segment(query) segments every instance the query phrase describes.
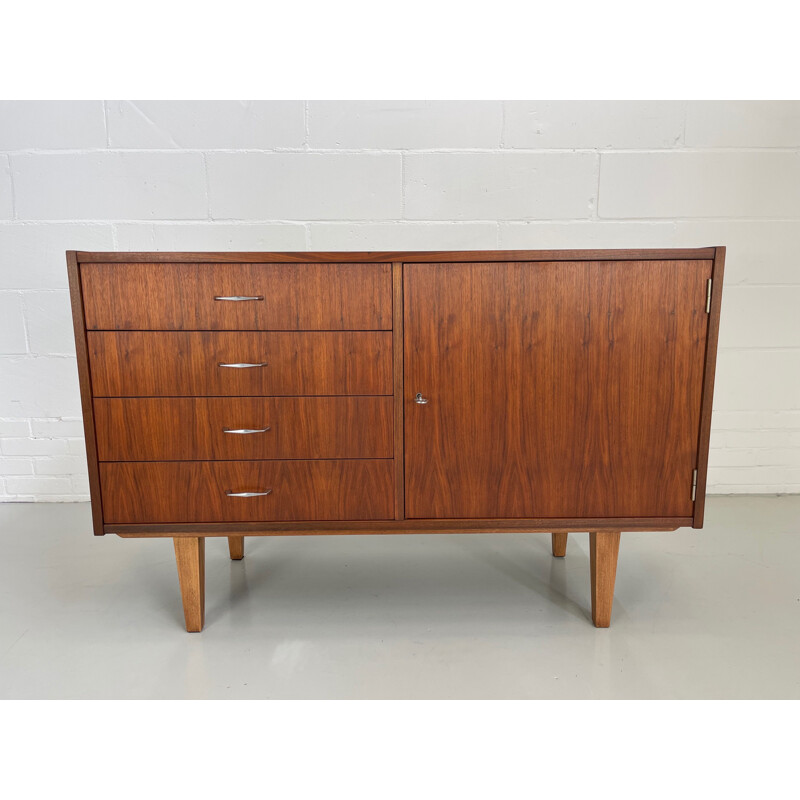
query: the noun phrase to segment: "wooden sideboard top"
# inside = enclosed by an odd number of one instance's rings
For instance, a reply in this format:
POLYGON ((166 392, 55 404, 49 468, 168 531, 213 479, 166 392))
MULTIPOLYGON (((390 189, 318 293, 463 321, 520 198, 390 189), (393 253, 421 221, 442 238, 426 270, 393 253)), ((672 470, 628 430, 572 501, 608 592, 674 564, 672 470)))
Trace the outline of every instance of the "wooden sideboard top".
POLYGON ((339 263, 348 262, 421 262, 516 261, 675 260, 709 260, 725 249, 718 247, 700 248, 638 249, 513 250, 427 251, 321 252, 128 252, 98 252, 74 251, 78 262, 127 263, 178 263, 182 262, 201 263, 245 262, 250 263, 267 263, 296 262, 300 263, 323 262, 339 263))

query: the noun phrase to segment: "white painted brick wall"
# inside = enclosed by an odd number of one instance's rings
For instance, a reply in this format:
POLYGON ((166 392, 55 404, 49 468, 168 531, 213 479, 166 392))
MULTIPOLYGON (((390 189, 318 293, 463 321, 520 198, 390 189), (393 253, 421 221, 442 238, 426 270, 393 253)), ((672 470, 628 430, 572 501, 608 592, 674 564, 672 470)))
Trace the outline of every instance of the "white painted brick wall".
POLYGON ((307 229, 303 223, 266 223, 238 221, 230 224, 208 224, 204 225, 163 223, 151 224, 130 223, 115 225, 117 248, 121 250, 153 250, 176 251, 238 250, 290 251, 306 249, 307 229))
POLYGON ((196 152, 97 152, 88 153, 24 154, 10 156, 16 217, 29 220, 164 219, 206 219, 208 215, 203 154, 196 152))
POLYGON ((683 137, 685 110, 685 103, 672 102, 550 101, 546 102, 508 102, 505 109, 504 146, 510 148, 603 150, 612 148, 623 149, 651 149, 670 148, 679 145, 683 137))
POLYGON ((92 101, 71 101, 27 102, 0 101, 0 152, 7 151, 54 150, 67 149, 105 148, 107 144, 105 117, 103 104, 92 101))
POLYGON ((424 223, 402 222, 380 223, 361 222, 353 223, 319 223, 309 224, 309 249, 322 251, 335 250, 414 250, 425 249, 425 241, 436 242, 436 249, 498 249, 498 225, 493 222, 430 222, 424 223))
POLYGON ((349 102, 80 102, 0 102, 0 500, 79 500, 88 494, 64 255, 66 249, 101 250, 332 250, 728 246, 709 478, 710 492, 800 492, 800 102, 349 102))
POLYGON ((107 104, 109 147, 121 149, 248 149, 297 148, 303 146, 305 139, 305 109, 301 101, 263 102, 144 101, 140 102, 112 102, 107 104))
POLYGON ((800 218, 800 148, 794 151, 721 151, 604 153, 601 157, 599 217, 604 218, 746 217, 757 218, 800 218))
POLYGON ((593 216, 596 198, 599 157, 592 153, 546 153, 492 152, 488 153, 410 153, 405 157, 404 216, 409 219, 430 220, 468 220, 581 219, 593 216))
POLYGON ((45 224, 25 222, 0 224, 0 291, 11 289, 67 289, 68 283, 65 265, 65 243, 73 242, 66 249, 89 250, 115 250, 114 228, 111 224, 51 223, 45 224))
POLYGON ((13 197, 11 175, 10 162, 7 156, 0 156, 0 220, 5 219, 10 219, 13 215, 13 197))
POLYGON ((27 347, 23 307, 23 294, 11 292, 0 294, 0 339, 0 353, 7 354, 23 354, 27 352, 27 347))
POLYGON ((210 215, 215 219, 279 218, 296 220, 315 219, 394 219, 401 215, 402 159, 400 154, 368 153, 242 153, 212 153, 207 156, 210 215))
POLYGON ((309 147, 320 149, 368 149, 407 150, 443 148, 450 149, 498 149, 501 143, 503 128, 503 104, 499 102, 374 102, 370 103, 356 102, 325 101, 309 103, 309 147))
POLYGON ((797 148, 800 144, 800 103, 721 101, 717 102, 691 102, 687 104, 685 143, 688 147, 711 148, 731 147, 736 148, 766 148, 797 148))

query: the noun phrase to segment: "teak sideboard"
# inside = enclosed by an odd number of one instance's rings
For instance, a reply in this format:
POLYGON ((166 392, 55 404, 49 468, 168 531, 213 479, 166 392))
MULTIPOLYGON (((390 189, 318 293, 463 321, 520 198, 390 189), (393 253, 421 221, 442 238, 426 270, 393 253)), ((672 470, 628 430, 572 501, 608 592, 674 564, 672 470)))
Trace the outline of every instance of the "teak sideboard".
POLYGON ((204 547, 206 536, 227 537, 232 559, 243 558, 245 536, 363 533, 550 532, 554 556, 564 557, 569 531, 589 531, 592 619, 597 627, 609 626, 621 531, 663 531, 702 526, 725 247, 699 249, 336 253, 67 253, 95 534, 173 538, 187 630, 201 631, 204 617, 204 547))

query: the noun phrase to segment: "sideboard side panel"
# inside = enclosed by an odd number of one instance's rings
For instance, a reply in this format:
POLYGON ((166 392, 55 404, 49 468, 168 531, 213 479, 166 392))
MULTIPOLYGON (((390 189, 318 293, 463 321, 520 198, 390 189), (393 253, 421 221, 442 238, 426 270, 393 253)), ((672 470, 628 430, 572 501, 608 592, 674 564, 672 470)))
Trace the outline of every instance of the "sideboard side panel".
POLYGON ((104 535, 98 460, 92 399, 92 389, 89 365, 80 270, 76 251, 67 251, 66 255, 71 304, 79 377, 82 410, 90 489, 93 529, 95 535, 104 535))
POLYGON ((726 247, 717 247, 712 270, 712 291, 706 347, 698 447, 697 480, 692 528, 703 528, 712 411, 721 305, 726 247))

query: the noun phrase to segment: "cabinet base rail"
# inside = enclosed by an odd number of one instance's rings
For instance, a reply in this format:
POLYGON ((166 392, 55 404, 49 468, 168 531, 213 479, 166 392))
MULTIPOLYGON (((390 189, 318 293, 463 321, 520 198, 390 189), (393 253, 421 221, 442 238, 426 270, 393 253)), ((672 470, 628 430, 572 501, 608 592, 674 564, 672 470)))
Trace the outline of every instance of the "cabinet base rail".
MULTIPOLYGON (((187 632, 201 632, 204 625, 205 588, 205 536, 182 536, 173 538, 186 627, 187 632)), ((604 530, 590 533, 591 616, 595 627, 606 628, 610 626, 621 532, 604 530)), ((227 536, 231 560, 242 560, 244 556, 244 535, 227 536)), ((569 532, 552 532, 553 557, 565 557, 569 532)))

